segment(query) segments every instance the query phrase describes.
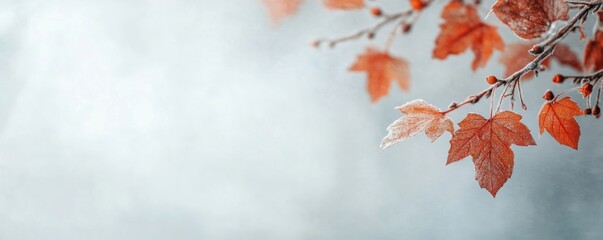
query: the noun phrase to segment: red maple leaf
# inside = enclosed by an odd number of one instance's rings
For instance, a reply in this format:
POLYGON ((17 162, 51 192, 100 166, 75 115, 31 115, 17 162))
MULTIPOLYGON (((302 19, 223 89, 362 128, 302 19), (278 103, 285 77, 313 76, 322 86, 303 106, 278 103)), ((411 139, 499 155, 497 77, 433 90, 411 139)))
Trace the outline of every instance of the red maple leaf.
POLYGON ((552 23, 558 20, 565 20, 569 19, 569 5, 563 0, 499 0, 493 5, 492 9, 499 19, 507 25, 518 36, 525 39, 531 39, 540 37, 544 33, 548 31, 552 23))
POLYGON ((451 145, 449 152, 447 163, 448 164, 461 160, 470 155, 472 156, 476 172, 476 178, 481 187, 486 189, 495 197, 498 191, 512 175, 514 160, 514 155, 512 149, 510 148, 512 144, 523 146, 536 145, 530 133, 530 130, 520 121, 522 117, 514 112, 506 111, 497 114, 490 119, 486 119, 480 115, 472 113, 459 123, 460 128, 455 133, 450 141, 451 145))
POLYGON ((385 149, 409 137, 416 135, 421 132, 425 132, 432 142, 442 135, 445 131, 449 131, 452 135, 454 131, 454 127, 450 118, 446 117, 444 113, 439 109, 430 104, 429 104, 422 100, 414 100, 396 108, 399 111, 404 114, 404 116, 392 123, 387 129, 389 133, 382 141, 381 148, 385 149))
POLYGON ((359 55, 355 63, 350 67, 349 71, 363 72, 367 72, 368 76, 368 82, 367 89, 373 102, 388 94, 392 79, 396 81, 402 90, 407 91, 409 87, 410 76, 408 69, 408 63, 402 59, 390 56, 387 52, 384 52, 368 47, 365 52, 359 55))
POLYGON ((460 1, 452 0, 444 9, 441 15, 445 22, 440 25, 441 31, 436 40, 436 46, 433 52, 433 56, 438 59, 444 60, 450 55, 464 53, 470 46, 475 56, 471 66, 474 71, 480 67, 484 67, 495 49, 500 51, 504 50, 504 43, 497 31, 496 27, 491 26, 481 21, 481 19, 474 6, 464 4, 460 1))
POLYGON ((347 10, 356 9, 364 7, 364 0, 324 0, 323 2, 326 7, 332 9, 347 10))
MULTIPOLYGON (((585 47, 584 51, 584 55, 583 62, 586 69, 590 71, 597 71, 603 69, 603 30, 599 30, 592 39, 589 40, 585 47)), ((603 11, 601 11, 599 15, 603 15, 603 11)), ((603 22, 603 19, 599 20, 603 22)))
MULTIPOLYGON (((506 49, 500 57, 499 62, 505 66, 505 76, 509 76, 520 70, 531 62, 535 57, 528 52, 533 47, 534 43, 528 42, 521 42, 517 43, 508 44, 506 49)), ((554 53, 548 58, 541 63, 541 66, 548 67, 550 66, 550 60, 554 59, 562 65, 568 66, 579 72, 583 70, 579 57, 568 45, 562 44, 558 44, 555 49, 554 53)), ((534 77, 534 72, 529 72, 521 77, 523 80, 534 77)))
POLYGON ((578 104, 569 97, 566 97, 558 101, 554 100, 549 102, 545 102, 539 113, 539 130, 541 135, 546 131, 561 144, 568 146, 577 150, 580 134, 581 136, 580 128, 574 117, 582 115, 583 113, 578 104))

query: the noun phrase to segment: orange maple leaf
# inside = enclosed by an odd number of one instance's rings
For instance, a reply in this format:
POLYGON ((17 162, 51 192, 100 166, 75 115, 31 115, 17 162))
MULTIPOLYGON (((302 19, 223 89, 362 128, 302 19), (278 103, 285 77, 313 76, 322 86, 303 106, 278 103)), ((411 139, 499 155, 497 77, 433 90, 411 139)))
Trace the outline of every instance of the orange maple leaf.
POLYGON ((540 135, 542 135, 545 130, 561 144, 568 146, 577 150, 580 134, 581 136, 580 128, 574 117, 582 115, 583 113, 578 104, 569 97, 566 97, 558 101, 554 100, 550 102, 545 102, 539 113, 539 127, 540 135))
POLYGON ((471 66, 474 71, 480 67, 484 67, 495 49, 500 51, 504 50, 504 43, 497 31, 497 28, 482 22, 474 6, 466 5, 458 1, 452 0, 444 9, 441 15, 445 22, 439 26, 441 31, 436 40, 436 46, 433 52, 433 57, 443 60, 452 54, 459 54, 465 52, 470 46, 475 56, 471 66))
POLYGON ((356 61, 349 69, 351 71, 361 72, 362 71, 367 72, 368 76, 368 83, 367 88, 373 102, 374 102, 387 94, 392 80, 395 79, 402 90, 407 91, 409 87, 410 75, 408 69, 408 64, 405 60, 390 56, 387 52, 384 52, 368 47, 365 52, 359 55, 356 61))
POLYGON ((364 7, 364 0, 324 0, 323 2, 326 7, 332 9, 347 10, 356 9, 364 7))
POLYGON ((446 117, 444 113, 439 109, 428 103, 422 100, 415 100, 395 108, 405 115, 387 127, 389 133, 382 141, 381 148, 385 149, 399 142, 424 131, 428 137, 433 142, 446 131, 450 131, 451 135, 454 131, 454 127, 450 118, 446 117))
POLYGON ((451 145, 447 161, 448 164, 461 160, 470 155, 472 156, 476 172, 476 178, 481 187, 486 189, 495 197, 498 191, 512 175, 514 160, 514 154, 510 147, 513 144, 520 146, 536 145, 527 126, 520 122, 521 116, 513 112, 505 111, 497 114, 490 119, 486 119, 480 115, 472 113, 459 123, 460 128, 455 133, 450 141, 451 145))
POLYGON ((273 24, 277 24, 285 18, 293 14, 298 10, 299 6, 302 2, 302 0, 262 0, 267 9, 270 17, 273 24))
MULTIPOLYGON (((533 47, 534 43, 526 42, 521 42, 519 43, 514 43, 507 45, 507 48, 500 57, 499 62, 505 66, 505 76, 509 76, 520 70, 531 62, 535 57, 528 52, 533 47)), ((550 59, 554 59, 562 65, 566 65, 580 72, 583 70, 580 60, 577 54, 573 52, 569 46, 564 44, 558 44, 555 49, 554 53, 540 64, 545 67, 550 67, 550 59)), ((534 73, 531 71, 521 77, 525 80, 533 77, 534 73)))
MULTIPOLYGON (((603 30, 599 30, 592 39, 589 40, 585 47, 584 52, 583 62, 586 69, 590 71, 597 71, 603 69, 603 30)), ((600 21, 603 21, 603 11, 599 13, 601 17, 600 21)))
POLYGON ((493 5, 492 10, 502 22, 509 26, 510 29, 518 36, 525 39, 531 39, 540 37, 544 33, 548 31, 552 23, 558 20, 565 20, 569 19, 569 5, 563 0, 499 0, 493 5))

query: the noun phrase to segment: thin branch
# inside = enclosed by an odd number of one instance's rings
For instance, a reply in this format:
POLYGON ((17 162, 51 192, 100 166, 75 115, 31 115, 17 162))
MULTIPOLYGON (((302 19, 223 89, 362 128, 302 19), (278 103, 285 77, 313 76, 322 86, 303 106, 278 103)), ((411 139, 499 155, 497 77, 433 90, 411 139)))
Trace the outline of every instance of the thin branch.
POLYGON ((412 9, 406 11, 394 14, 388 15, 383 15, 381 21, 376 24, 372 26, 352 34, 332 39, 319 39, 315 41, 316 45, 326 44, 333 47, 340 43, 353 40, 358 39, 364 36, 371 38, 383 27, 391 23, 409 16, 414 12, 412 9))
MULTIPOLYGON (((536 45, 541 47, 542 52, 537 54, 536 58, 535 58, 521 69, 504 79, 499 80, 494 84, 478 93, 468 97, 463 101, 452 108, 448 109, 442 112, 446 114, 470 103, 476 103, 489 92, 494 90, 503 85, 505 85, 507 89, 510 84, 515 84, 515 82, 520 80, 522 76, 532 71, 536 71, 541 67, 541 63, 553 53, 557 44, 561 39, 565 38, 571 29, 582 19, 586 18, 591 10, 599 8, 603 0, 593 0, 587 5, 583 6, 579 12, 570 20, 566 26, 562 28, 555 34, 545 41, 536 45)), ((513 86, 513 92, 510 94, 513 99, 515 92, 515 86, 513 86)), ((506 90, 502 94, 503 98, 505 94, 506 90)), ((498 107, 500 109, 500 102, 498 107)))
POLYGON ((574 83, 577 84, 582 84, 588 82, 594 82, 598 80, 599 79, 603 78, 603 70, 599 70, 599 71, 594 73, 590 75, 578 76, 564 76, 564 78, 570 80, 574 83))

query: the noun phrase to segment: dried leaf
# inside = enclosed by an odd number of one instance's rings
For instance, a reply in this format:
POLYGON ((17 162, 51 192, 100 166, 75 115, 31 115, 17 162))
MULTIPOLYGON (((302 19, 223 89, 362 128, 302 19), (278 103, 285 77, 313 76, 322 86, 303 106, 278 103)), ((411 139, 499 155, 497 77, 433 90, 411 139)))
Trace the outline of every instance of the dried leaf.
POLYGON ((513 32, 518 36, 525 39, 532 39, 540 37, 543 33, 547 32, 554 21, 561 20, 569 20, 569 5, 563 0, 498 0, 492 7, 493 11, 501 21, 508 25, 513 32))
POLYGON ((458 1, 451 1, 444 9, 441 15, 445 22, 439 26, 441 31, 436 40, 436 46, 433 52, 434 58, 445 59, 450 55, 455 55, 465 52, 470 46, 475 56, 471 66, 474 71, 478 68, 485 66, 495 49, 500 51, 504 50, 504 43, 497 31, 496 27, 483 23, 474 6, 466 5, 458 1))
POLYGON ((299 6, 302 2, 302 0, 263 0, 263 2, 268 11, 270 17, 273 24, 277 24, 285 18, 293 14, 298 10, 299 6))
POLYGON ((358 9, 364 7, 364 0, 323 0, 324 5, 328 8, 331 9, 345 10, 358 9))
POLYGON ((461 160, 470 155, 472 156, 476 171, 476 178, 481 187, 487 189, 494 197, 498 191, 512 175, 514 160, 514 154, 510 147, 513 144, 520 146, 524 146, 535 145, 529 129, 520 121, 522 117, 514 112, 506 111, 496 114, 492 119, 486 119, 478 114, 468 114, 466 118, 459 123, 460 128, 455 133, 450 141, 451 145, 449 152, 447 163, 448 164, 461 160))
POLYGON ((545 130, 561 144, 568 146, 577 150, 580 134, 580 128, 574 117, 579 116, 583 114, 577 103, 570 99, 570 97, 566 97, 557 101, 545 102, 539 113, 539 127, 540 135, 542 135, 545 130))
POLYGON ((350 67, 349 71, 362 72, 367 72, 368 76, 368 84, 367 88, 373 102, 388 94, 392 79, 396 81, 402 90, 407 91, 409 87, 410 77, 408 69, 408 64, 405 60, 390 56, 387 52, 384 52, 368 47, 365 52, 359 55, 355 63, 350 67))
POLYGON ((432 142, 439 138, 445 131, 449 131, 452 135, 454 128, 452 121, 441 112, 441 110, 422 100, 415 100, 395 108, 400 111, 404 116, 392 123, 387 129, 389 132, 387 136, 382 140, 381 148, 385 149, 397 143, 421 132, 425 132, 432 142))

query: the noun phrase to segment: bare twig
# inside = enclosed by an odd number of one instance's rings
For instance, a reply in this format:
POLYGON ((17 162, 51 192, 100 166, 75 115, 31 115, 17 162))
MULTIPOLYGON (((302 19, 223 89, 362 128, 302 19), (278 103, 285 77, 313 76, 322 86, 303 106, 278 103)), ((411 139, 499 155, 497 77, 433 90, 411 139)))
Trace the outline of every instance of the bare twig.
POLYGON ((366 36, 369 38, 373 38, 376 33, 383 27, 391 23, 402 19, 411 15, 414 11, 412 9, 406 11, 394 14, 388 15, 383 15, 381 21, 375 25, 352 34, 332 39, 317 39, 315 42, 316 45, 326 44, 331 47, 333 47, 340 43, 357 39, 361 37, 366 36))

